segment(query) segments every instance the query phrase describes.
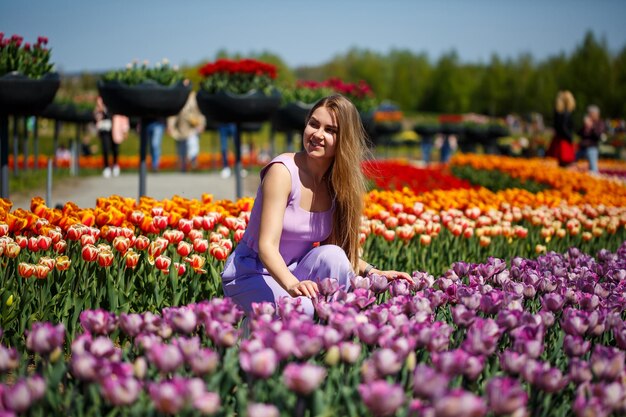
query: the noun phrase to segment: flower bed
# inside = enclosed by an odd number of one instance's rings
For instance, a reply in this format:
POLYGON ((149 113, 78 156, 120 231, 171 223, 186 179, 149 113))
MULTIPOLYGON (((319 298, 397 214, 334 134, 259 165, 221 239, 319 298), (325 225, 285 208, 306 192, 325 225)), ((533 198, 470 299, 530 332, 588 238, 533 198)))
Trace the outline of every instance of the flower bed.
POLYGON ((258 304, 250 320, 251 335, 237 344, 241 311, 228 300, 216 299, 163 310, 158 314, 147 312, 120 314, 95 309, 80 313, 81 332, 64 344, 65 329, 48 323, 34 323, 27 333, 24 353, 2 345, 2 373, 10 372, 14 382, 0 385, 3 396, 2 407, 6 413, 30 412, 35 415, 89 414, 144 415, 156 412, 167 415, 238 415, 259 416, 336 414, 357 416, 492 415, 601 415, 626 413, 625 356, 626 347, 623 286, 626 275, 626 244, 615 253, 600 251, 595 258, 573 248, 562 254, 550 253, 533 260, 515 257, 510 266, 495 257, 483 264, 456 263, 438 279, 426 273, 414 273, 416 285, 412 288, 400 280, 389 285, 383 277, 355 278, 350 292, 338 288, 337 282, 328 278, 321 283, 322 294, 315 304, 317 318, 313 320, 302 311, 296 299, 285 299, 278 305, 258 304), (71 357, 66 361, 60 353, 63 346, 71 346, 71 357))

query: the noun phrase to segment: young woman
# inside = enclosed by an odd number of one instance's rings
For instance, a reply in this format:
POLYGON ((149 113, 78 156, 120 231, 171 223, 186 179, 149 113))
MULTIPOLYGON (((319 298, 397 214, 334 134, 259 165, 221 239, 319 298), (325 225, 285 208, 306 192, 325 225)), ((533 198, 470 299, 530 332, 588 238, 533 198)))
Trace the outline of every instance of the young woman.
POLYGON ((359 258, 359 228, 361 220, 365 182, 361 170, 361 163, 367 151, 365 136, 358 112, 352 103, 341 95, 332 95, 317 102, 308 115, 303 136, 304 150, 298 153, 282 154, 270 162, 261 172, 261 181, 247 229, 241 241, 227 261, 222 276, 224 293, 242 307, 246 313, 250 312, 252 303, 265 301, 274 302, 284 296, 301 297, 306 313, 312 316, 314 312, 311 300, 319 293, 318 282, 327 277, 338 278, 340 285, 349 286, 349 278, 356 273, 363 275, 377 273, 391 279, 401 278, 411 280, 407 273, 392 271, 381 271, 359 258))

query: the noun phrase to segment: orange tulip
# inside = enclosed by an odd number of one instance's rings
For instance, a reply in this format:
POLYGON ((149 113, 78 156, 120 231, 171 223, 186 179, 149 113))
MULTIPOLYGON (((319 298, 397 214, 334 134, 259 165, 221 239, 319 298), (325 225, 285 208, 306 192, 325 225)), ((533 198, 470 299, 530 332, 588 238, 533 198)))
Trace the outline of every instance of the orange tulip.
POLYGON ((59 271, 63 271, 68 270, 71 264, 71 260, 66 256, 60 256, 56 258, 56 269, 59 271))

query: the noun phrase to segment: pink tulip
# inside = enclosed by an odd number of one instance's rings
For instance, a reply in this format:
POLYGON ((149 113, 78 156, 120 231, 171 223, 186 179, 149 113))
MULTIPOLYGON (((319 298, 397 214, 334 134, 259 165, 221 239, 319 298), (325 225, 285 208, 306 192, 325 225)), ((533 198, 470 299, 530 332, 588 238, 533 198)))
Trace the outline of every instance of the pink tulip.
POLYGON ((213 392, 205 392, 198 396, 192 400, 192 405, 194 409, 200 411, 204 415, 212 415, 216 413, 220 410, 221 406, 221 402, 220 398, 218 394, 213 392))
POLYGON ((199 376, 207 375, 212 373, 216 370, 219 363, 219 355, 215 352, 208 348, 198 350, 194 355, 193 355, 187 359, 187 363, 188 363, 194 375, 199 376))
POLYGON ((486 394, 488 401, 490 410, 497 415, 505 415, 512 414, 525 407, 528 400, 528 395, 519 382, 515 379, 508 377, 494 377, 487 383, 486 390, 486 394))
POLYGON ((7 386, 2 394, 2 403, 10 410, 19 413, 26 412, 31 406, 34 401, 32 393, 25 379, 19 379, 11 386, 7 386))
POLYGON ((358 389, 359 393, 363 402, 370 412, 375 416, 388 416, 392 415, 402 406, 405 401, 405 397, 402 387, 398 384, 391 384, 383 380, 379 380, 364 384, 359 384, 358 389))
POLYGON ((300 364, 293 362, 287 365, 283 373, 283 381, 288 389, 295 392, 300 395, 310 395, 322 382, 326 376, 326 370, 322 367, 308 363, 300 364))
POLYGON ((344 341, 339 344, 340 354, 341 359, 345 362, 350 364, 354 364, 358 359, 361 353, 361 346, 360 344, 348 341, 344 341))
POLYGON ((180 307, 176 308, 163 309, 163 317, 170 322, 174 330, 183 334, 191 334, 196 328, 198 323, 196 314, 192 308, 188 307, 180 307))
POLYGON ((519 375, 529 359, 529 357, 525 354, 509 350, 504 350, 506 351, 501 352, 499 356, 500 367, 506 372, 512 375, 519 375))
POLYGON ((475 355, 484 355, 489 356, 495 352, 501 333, 499 326, 493 319, 487 319, 477 318, 468 329, 465 341, 463 343, 463 347, 466 351, 475 355))
POLYGON ((589 362, 582 360, 578 358, 571 358, 569 362, 569 368, 568 375, 571 380, 577 384, 581 384, 592 380, 593 376, 589 362))
POLYGON ((81 354, 75 353, 71 355, 70 363, 70 367, 72 375, 78 379, 84 381, 93 381, 97 378, 98 374, 98 360, 94 356, 89 353, 83 353, 81 354))
POLYGON ((581 357, 589 351, 591 345, 590 341, 582 339, 581 337, 572 335, 566 334, 563 341, 563 349, 569 357, 581 357))
POLYGON ((458 304, 458 305, 449 307, 451 311, 454 323, 461 327, 468 327, 475 320, 476 316, 475 311, 468 309, 464 304, 458 304))
POLYGON ((387 348, 383 348, 378 350, 373 353, 371 358, 377 370, 379 375, 384 376, 393 375, 400 371, 403 365, 403 359, 397 354, 392 350, 387 348))
POLYGON ((337 279, 335 278, 323 278, 325 279, 321 280, 319 288, 322 295, 326 296, 330 296, 336 293, 339 289, 339 283, 337 279))
MULTIPOLYGON (((19 366, 19 358, 20 358, 19 354, 15 348, 8 348, 0 345, 0 372, 4 372, 15 369, 19 366)), ((2 335, 0 330, 0 332, 0 338, 2 335)))

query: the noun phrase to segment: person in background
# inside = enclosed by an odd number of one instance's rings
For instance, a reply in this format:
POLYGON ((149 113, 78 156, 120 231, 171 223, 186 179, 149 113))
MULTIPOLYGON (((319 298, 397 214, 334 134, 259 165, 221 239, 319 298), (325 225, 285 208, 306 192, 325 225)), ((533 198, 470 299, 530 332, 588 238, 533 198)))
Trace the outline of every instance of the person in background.
POLYGON ((557 159, 560 167, 565 167, 571 164, 575 159, 575 154, 573 142, 573 133, 574 129, 572 115, 576 105, 574 97, 571 92, 566 90, 558 92, 555 104, 554 125, 554 135, 547 153, 547 155, 557 159))
POLYGON ((296 153, 285 153, 273 159, 261 172, 261 181, 251 213, 248 226, 241 240, 226 262, 222 275, 223 292, 250 315, 254 303, 277 302, 284 297, 297 297, 307 315, 314 316, 313 301, 320 293, 319 282, 328 277, 337 279, 340 286, 348 287, 355 274, 365 276, 376 274, 388 280, 405 279, 412 282, 408 273, 381 270, 360 258, 359 244, 361 219, 363 208, 363 197, 366 187, 361 165, 367 154, 366 135, 358 112, 353 104, 342 95, 334 95, 322 99, 315 104, 308 115, 302 138, 304 150, 296 153))
POLYGON ((179 168, 181 172, 186 172, 188 168, 188 157, 189 159, 188 143, 189 137, 193 141, 204 129, 206 122, 205 118, 199 110, 196 99, 196 93, 192 91, 189 95, 187 101, 181 110, 178 115, 172 116, 167 119, 167 125, 168 133, 173 137, 176 142, 176 146, 179 163, 179 168))
POLYGON ((579 133, 581 137, 581 149, 582 153, 589 163, 589 168, 592 173, 598 173, 599 148, 599 144, 604 133, 604 124, 600 117, 600 110, 598 106, 594 105, 590 105, 587 109, 587 113, 583 120, 583 127, 579 133))
POLYGON ((120 174, 120 168, 118 160, 119 158, 119 146, 127 139, 130 128, 130 121, 128 117, 116 114, 112 116, 112 123, 111 136, 113 147, 113 162, 112 175, 117 178, 120 174))
POLYGON ((101 144, 103 159, 103 170, 102 175, 106 178, 110 178, 112 174, 111 164, 109 162, 109 155, 112 150, 113 154, 113 160, 116 161, 118 149, 117 145, 113 142, 112 135, 112 119, 101 97, 97 96, 96 105, 94 109, 94 116, 96 123, 96 128, 101 144))
POLYGON ((152 172, 157 172, 159 168, 161 153, 161 149, 162 139, 165 129, 165 119, 149 119, 146 124, 147 135, 150 146, 151 162, 151 168, 152 172))
POLYGON ((220 138, 220 148, 222 159, 223 168, 220 173, 221 178, 229 178, 231 175, 231 169, 229 165, 228 156, 228 142, 229 136, 232 140, 236 132, 236 125, 233 123, 225 123, 219 125, 218 130, 220 138))

